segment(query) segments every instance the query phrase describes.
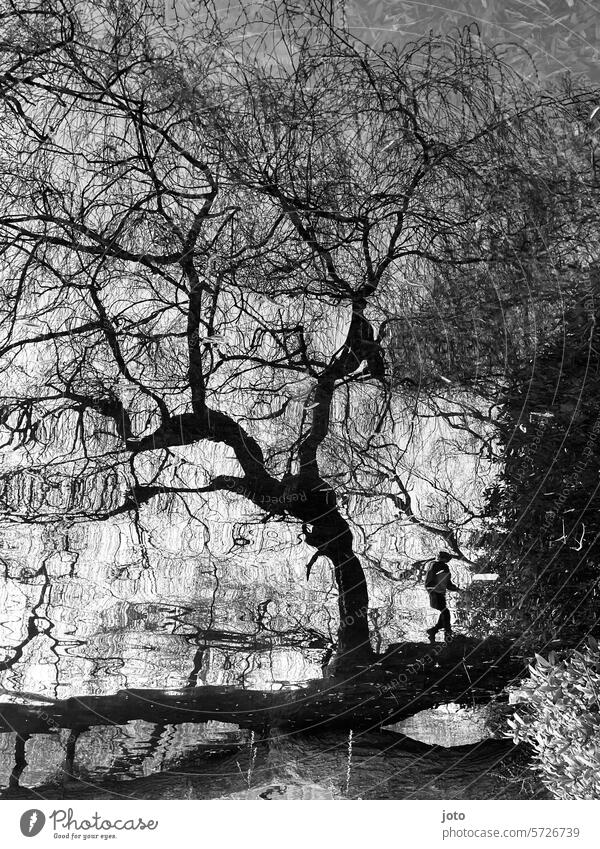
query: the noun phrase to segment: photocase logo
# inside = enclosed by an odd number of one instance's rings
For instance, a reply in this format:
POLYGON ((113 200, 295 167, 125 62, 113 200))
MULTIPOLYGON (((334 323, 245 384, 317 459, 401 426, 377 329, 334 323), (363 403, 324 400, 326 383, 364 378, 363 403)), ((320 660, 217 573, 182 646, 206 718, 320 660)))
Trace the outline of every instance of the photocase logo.
POLYGON ((41 832, 45 824, 46 818, 43 812, 37 809, 30 809, 23 813, 20 819, 20 828, 23 835, 29 837, 35 836, 41 832))

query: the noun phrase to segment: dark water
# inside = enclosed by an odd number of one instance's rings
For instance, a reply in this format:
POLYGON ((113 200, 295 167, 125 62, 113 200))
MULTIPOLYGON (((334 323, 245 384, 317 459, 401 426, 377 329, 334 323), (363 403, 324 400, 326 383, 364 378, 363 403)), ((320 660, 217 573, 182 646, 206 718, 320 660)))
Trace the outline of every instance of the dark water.
MULTIPOLYGON (((107 695, 128 687, 164 688, 217 683, 256 690, 292 687, 319 676, 332 650, 336 624, 336 595, 330 571, 317 563, 307 584, 304 570, 310 554, 293 530, 236 520, 234 503, 221 504, 194 526, 173 517, 145 516, 143 529, 125 520, 107 525, 56 528, 6 528, 0 535, 0 701, 29 701, 30 695, 60 700, 75 695, 107 695)), ((470 798, 525 797, 530 791, 521 783, 511 780, 513 754, 502 744, 488 744, 482 715, 441 711, 418 716, 394 730, 355 735, 350 742, 346 734, 280 736, 272 728, 268 739, 252 738, 250 732, 218 723, 162 725, 141 722, 86 730, 74 744, 65 731, 33 736, 20 749, 15 733, 0 734, 0 795, 20 794, 205 798, 235 794, 256 797, 470 798)), ((469 0, 438 5, 362 0, 347 4, 349 19, 366 40, 411 39, 429 31, 447 31, 478 21, 485 39, 514 43, 528 51, 540 76, 547 79, 568 70, 598 78, 598 24, 592 5, 469 0)), ((372 601, 370 623, 374 648, 382 651, 391 642, 420 639, 431 620, 418 575, 395 581, 395 564, 423 555, 423 543, 390 524, 385 541, 366 534, 358 539, 372 601), (377 570, 385 562, 388 576, 377 570)), ((530 75, 532 67, 524 55, 515 56, 515 64, 530 75)))
MULTIPOLYGON (((366 733, 354 735, 334 733, 285 735, 272 731, 267 739, 213 723, 207 725, 112 728, 99 735, 97 729, 82 734, 77 745, 78 756, 72 773, 64 774, 65 740, 38 735, 27 746, 28 765, 20 776, 19 784, 3 788, 1 798, 153 798, 192 799, 215 798, 266 799, 370 798, 375 799, 446 799, 523 798, 523 789, 507 779, 514 756, 509 744, 499 741, 445 748, 425 745, 391 732, 366 733)), ((2 768, 10 776, 12 735, 3 735, 2 768)))
MULTIPOLYGON (((240 549, 233 544, 231 528, 223 525, 221 539, 213 526, 210 551, 174 523, 141 543, 126 523, 71 528, 59 533, 45 529, 7 530, 1 541, 4 573, 0 579, 2 669, 0 681, 2 701, 34 702, 80 695, 106 695, 131 687, 167 688, 214 684, 266 690, 295 687, 320 676, 331 653, 336 625, 336 597, 329 570, 316 568, 308 585, 304 576, 305 554, 285 530, 266 538, 264 528, 247 531, 249 542, 240 549)), ((485 715, 450 708, 417 716, 392 730, 352 734, 285 734, 271 727, 266 737, 222 723, 168 725, 136 721, 124 725, 89 728, 74 741, 67 730, 51 730, 20 742, 15 733, 0 734, 0 792, 4 798, 30 794, 51 797, 137 796, 147 798, 208 798, 235 795, 274 798, 488 798, 516 792, 501 776, 501 767, 512 759, 507 743, 486 743, 485 715)), ((380 647, 402 639, 420 639, 430 614, 424 592, 415 580, 389 582, 370 569, 372 641, 380 647)))

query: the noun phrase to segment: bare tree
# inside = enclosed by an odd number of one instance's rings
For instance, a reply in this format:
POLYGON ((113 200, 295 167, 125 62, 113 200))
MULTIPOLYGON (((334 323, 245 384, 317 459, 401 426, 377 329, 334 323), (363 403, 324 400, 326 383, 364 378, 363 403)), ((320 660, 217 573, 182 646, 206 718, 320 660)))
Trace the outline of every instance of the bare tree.
MULTIPOLYGON (((320 0, 299 14, 291 5, 266 2, 222 16, 210 2, 167 24, 147 0, 126 5, 104 0, 35 0, 6 8, 2 54, 3 152, 0 159, 3 187, 0 216, 3 402, 1 419, 11 460, 2 477, 2 513, 14 521, 52 521, 59 517, 102 519, 138 509, 151 500, 179 500, 194 517, 210 493, 234 493, 268 519, 297 523, 316 554, 332 561, 339 594, 339 653, 354 661, 370 653, 367 584, 355 547, 348 511, 340 499, 355 489, 363 500, 390 492, 411 522, 415 520, 408 492, 395 467, 368 484, 360 457, 383 457, 404 412, 401 389, 393 394, 384 353, 389 322, 417 290, 427 290, 431 274, 477 267, 489 253, 488 203, 493 182, 480 176, 499 157, 522 156, 529 143, 527 118, 550 100, 532 92, 468 29, 453 38, 429 38, 401 49, 389 44, 373 50, 353 37, 320 0)), ((407 382, 417 387, 422 375, 409 372, 407 382)))

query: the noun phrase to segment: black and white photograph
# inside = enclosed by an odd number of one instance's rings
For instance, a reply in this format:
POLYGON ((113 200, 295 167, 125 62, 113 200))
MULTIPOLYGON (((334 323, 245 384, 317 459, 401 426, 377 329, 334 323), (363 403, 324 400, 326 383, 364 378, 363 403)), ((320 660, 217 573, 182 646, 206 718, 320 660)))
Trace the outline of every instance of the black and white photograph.
MULTIPOLYGON (((600 800, 600 6, 584 0, 448 0, 438 5, 404 0, 0 0, 0 816, 19 836, 72 837, 118 824, 81 820, 76 803, 101 812, 124 800, 137 830, 136 803, 231 801, 386 801, 399 828, 404 803, 434 801, 438 829, 464 827, 469 802, 526 802, 532 825, 543 830, 542 803, 600 800)), ((576 846, 581 826, 571 814, 551 837, 576 846)))

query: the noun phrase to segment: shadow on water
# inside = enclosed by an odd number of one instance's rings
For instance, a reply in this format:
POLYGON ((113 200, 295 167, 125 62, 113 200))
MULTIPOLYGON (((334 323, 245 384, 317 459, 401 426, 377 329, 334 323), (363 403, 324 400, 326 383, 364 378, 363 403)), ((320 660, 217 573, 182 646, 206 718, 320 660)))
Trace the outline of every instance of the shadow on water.
MULTIPOLYGON (((200 799, 204 798, 277 799, 345 798, 400 799, 464 799, 525 798, 533 794, 508 779, 516 751, 509 741, 491 738, 489 721, 494 715, 490 706, 471 708, 449 705, 424 711, 387 727, 370 723, 355 730, 336 730, 316 722, 307 728, 277 727, 277 712, 261 727, 251 715, 248 727, 218 720, 181 722, 181 709, 159 704, 160 721, 138 720, 108 721, 101 709, 88 725, 89 711, 82 720, 56 713, 62 723, 72 723, 71 729, 54 723, 53 710, 66 703, 28 699, 37 720, 29 734, 22 728, 0 734, 0 798, 147 798, 200 799), (40 716, 48 727, 39 734, 40 716)), ((301 696, 316 685, 319 692, 328 692, 328 682, 312 681, 301 686, 279 682, 281 696, 301 696)), ((336 710, 347 711, 343 682, 333 686, 333 697, 341 696, 336 710)), ((84 703, 102 705, 123 697, 119 694, 84 703)), ((220 689, 207 686, 188 691, 192 696, 220 689)), ((159 691, 126 691, 140 698, 159 691)), ((164 698, 186 698, 184 688, 164 698)), ((6 725, 10 704, 1 709, 6 725)), ((252 690, 234 690, 253 699, 252 690)), ((247 667, 255 665, 246 649, 247 667)), ((145 708, 151 715, 156 707, 151 703, 145 708)), ((254 696, 263 697, 269 693, 256 691, 254 696)), ((18 711, 24 706, 13 698, 18 711)), ((377 686, 370 682, 360 686, 377 686)))
MULTIPOLYGON (((491 739, 478 710, 427 711, 383 731, 381 721, 352 725, 352 705, 342 693, 334 709, 346 714, 343 728, 297 728, 218 721, 218 701, 209 721, 183 722, 181 711, 165 709, 103 722, 64 723, 51 720, 53 708, 73 697, 108 699, 123 691, 204 692, 228 687, 248 696, 298 694, 323 680, 323 670, 331 658, 337 625, 335 594, 328 571, 312 577, 309 589, 299 582, 292 566, 239 563, 177 556, 148 567, 108 542, 66 549, 11 554, 4 545, 5 573, 0 580, 0 643, 4 656, 0 663, 0 714, 16 704, 37 710, 33 731, 5 722, 0 737, 0 798, 253 798, 271 800, 290 798, 523 798, 523 791, 503 779, 503 769, 513 756, 511 744, 491 739)), ((398 624, 402 620, 391 605, 373 605, 371 627, 378 647, 406 637, 398 624)), ((425 598, 423 611, 412 610, 417 634, 427 613, 425 598)), ((405 608, 406 602, 395 597, 394 605, 405 608)))
MULTIPOLYGON (((513 757, 512 746, 503 740, 447 748, 427 745, 393 732, 335 733, 280 733, 273 729, 264 736, 215 722, 201 726, 126 727, 87 731, 79 737, 77 763, 67 763, 68 740, 38 735, 35 743, 27 740, 19 783, 13 780, 0 794, 1 798, 49 798, 56 799, 147 798, 198 799, 220 798, 263 799, 359 798, 370 799, 462 799, 523 798, 523 791, 507 780, 506 769, 513 757)), ((2 760, 6 770, 9 736, 4 734, 2 760)))

